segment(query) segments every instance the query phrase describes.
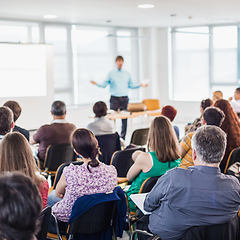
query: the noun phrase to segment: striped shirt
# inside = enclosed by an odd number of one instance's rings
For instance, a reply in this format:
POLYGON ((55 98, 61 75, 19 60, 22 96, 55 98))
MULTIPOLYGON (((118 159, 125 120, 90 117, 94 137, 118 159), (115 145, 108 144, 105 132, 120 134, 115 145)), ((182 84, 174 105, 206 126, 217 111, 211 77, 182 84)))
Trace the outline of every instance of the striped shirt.
POLYGON ((186 169, 190 166, 194 166, 192 158, 192 151, 191 140, 193 136, 193 134, 195 133, 191 132, 189 133, 184 137, 180 143, 180 145, 186 152, 187 153, 183 156, 179 167, 181 168, 185 168, 186 169))

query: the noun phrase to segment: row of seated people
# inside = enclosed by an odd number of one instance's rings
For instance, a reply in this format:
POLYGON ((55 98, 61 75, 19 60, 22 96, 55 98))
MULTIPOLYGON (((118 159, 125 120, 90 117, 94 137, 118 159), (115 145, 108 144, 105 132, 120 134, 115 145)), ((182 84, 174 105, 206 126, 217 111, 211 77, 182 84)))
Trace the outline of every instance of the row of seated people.
MULTIPOLYGON (((173 128, 169 120, 165 116, 161 116, 154 119, 151 125, 149 133, 149 153, 135 152, 133 157, 134 163, 130 169, 127 176, 129 180, 133 180, 133 183, 129 190, 133 194, 135 189, 139 189, 143 181, 149 177, 163 175, 147 197, 144 204, 146 210, 153 213, 149 218, 140 220, 148 225, 150 231, 159 235, 163 239, 179 239, 186 229, 195 225, 201 225, 221 223, 229 221, 237 214, 240 203, 240 186, 238 181, 234 177, 221 174, 218 167, 226 148, 226 135, 219 127, 213 126, 205 126, 201 127, 195 132, 192 140, 193 144, 193 159, 195 167, 190 167, 187 169, 175 168, 180 162, 178 151, 178 142, 173 128)), ((108 166, 98 161, 97 157, 99 153, 98 143, 92 132, 86 129, 76 129, 72 137, 72 144, 77 154, 81 156, 84 164, 77 166, 71 165, 65 168, 55 191, 49 195, 48 199, 56 216, 60 221, 67 222, 71 213, 72 207, 76 199, 84 195, 108 192, 113 190, 117 184, 117 176, 116 169, 112 166, 108 166)), ((10 168, 1 169, 1 171, 12 171, 17 170, 22 171, 33 179, 37 177, 26 171, 31 164, 36 169, 35 161, 30 154, 24 153, 23 149, 27 149, 31 151, 25 138, 20 133, 8 133, 2 140, 0 144, 0 153, 6 154, 9 152, 17 155, 9 155, 5 157, 9 160, 5 165, 16 165, 15 169, 10 168), (22 161, 28 161, 23 168, 16 166, 22 161), (23 155, 27 156, 20 156, 21 150, 23 155)), ((215 108, 209 108, 204 111, 214 112, 213 116, 217 116, 217 119, 221 122, 218 115, 219 110, 215 108)), ((1 156, 0 163, 5 156, 1 156)), ((39 183, 44 181, 39 178, 39 183)), ((53 228, 49 229, 54 232, 53 228)))

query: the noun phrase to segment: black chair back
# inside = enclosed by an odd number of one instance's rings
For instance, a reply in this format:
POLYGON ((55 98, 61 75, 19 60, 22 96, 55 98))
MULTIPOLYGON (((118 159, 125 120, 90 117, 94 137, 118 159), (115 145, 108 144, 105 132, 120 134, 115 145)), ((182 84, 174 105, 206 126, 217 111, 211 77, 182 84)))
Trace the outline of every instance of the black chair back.
POLYGON ((51 213, 51 207, 47 205, 42 211, 39 219, 39 227, 40 229, 36 237, 39 240, 46 240, 47 235, 49 226, 50 225, 51 213))
POLYGON ((113 134, 99 135, 97 135, 96 138, 97 138, 101 153, 103 154, 99 155, 99 160, 104 163, 108 165, 110 164, 111 158, 114 152, 120 150, 121 150, 121 146, 119 136, 119 135, 117 132, 113 134))
POLYGON ((56 171, 59 166, 63 163, 69 162, 76 161, 77 156, 74 151, 70 143, 63 143, 65 144, 50 145, 47 150, 45 158, 44 167, 46 169, 49 171, 56 171))
POLYGON ((93 234, 102 231, 103 231, 108 228, 106 227, 112 226, 112 221, 116 213, 116 201, 112 201, 108 202, 104 202, 97 204, 88 210, 76 219, 71 223, 69 224, 67 232, 69 235, 73 235, 77 233, 86 234, 93 234))
POLYGON ((225 174, 227 170, 230 166, 231 166, 236 162, 240 162, 240 147, 238 148, 233 149, 231 153, 229 155, 224 171, 225 174))
POLYGON ((142 185, 140 190, 139 193, 146 193, 150 192, 157 182, 158 180, 161 176, 156 176, 158 177, 153 177, 147 179, 147 181, 146 179, 142 185))
POLYGON ((111 164, 116 167, 117 172, 117 176, 120 177, 126 177, 127 173, 129 169, 133 164, 134 163, 132 159, 132 155, 136 150, 140 150, 144 151, 146 149, 142 148, 136 148, 132 149, 128 149, 121 151, 116 151, 112 157, 111 164))
POLYGON ((182 240, 238 240, 239 232, 239 222, 237 214, 232 220, 228 222, 223 224, 219 224, 203 226, 195 226, 188 229, 183 235, 181 239, 182 240))
POLYGON ((55 189, 57 184, 60 179, 61 176, 63 172, 63 169, 71 164, 76 165, 82 165, 83 163, 83 161, 73 161, 75 162, 70 162, 61 164, 58 168, 56 172, 53 185, 53 189, 55 189))
POLYGON ((133 144, 142 146, 147 144, 147 143, 149 128, 144 128, 142 129, 136 129, 132 134, 130 144, 133 144))

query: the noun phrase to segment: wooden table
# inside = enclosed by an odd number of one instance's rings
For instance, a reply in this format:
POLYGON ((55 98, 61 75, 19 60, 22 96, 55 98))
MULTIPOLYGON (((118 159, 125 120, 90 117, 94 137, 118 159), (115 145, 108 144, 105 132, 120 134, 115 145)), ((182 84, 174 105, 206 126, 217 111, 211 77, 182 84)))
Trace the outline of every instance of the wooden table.
POLYGON ((161 114, 161 113, 160 109, 156 110, 147 111, 131 112, 124 111, 120 112, 114 112, 106 115, 106 119, 107 118, 114 121, 114 129, 116 132, 116 119, 126 119, 130 118, 131 119, 130 124, 131 132, 133 132, 133 125, 132 118, 138 117, 140 116, 147 115, 148 117, 149 127, 150 125, 150 116, 160 116, 161 114))

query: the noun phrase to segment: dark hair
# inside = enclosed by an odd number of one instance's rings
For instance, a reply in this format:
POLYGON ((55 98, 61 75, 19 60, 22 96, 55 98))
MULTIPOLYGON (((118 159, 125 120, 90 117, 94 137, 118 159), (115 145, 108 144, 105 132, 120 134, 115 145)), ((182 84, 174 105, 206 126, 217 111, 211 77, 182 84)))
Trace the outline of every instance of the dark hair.
POLYGON ((15 123, 21 114, 22 109, 21 108, 18 102, 14 101, 8 101, 2 105, 8 107, 12 110, 14 117, 14 121, 15 123))
POLYGON ((236 88, 235 91, 237 91, 238 95, 240 92, 240 87, 238 88, 236 88))
POLYGON ((5 173, 0 175, 0 224, 0 239, 13 240, 31 240, 37 232, 37 221, 40 215, 42 208, 42 202, 41 197, 37 188, 30 178, 20 173, 5 173))
POLYGON ((206 99, 201 101, 201 108, 204 110, 208 107, 212 106, 213 104, 212 100, 208 98, 206 99))
POLYGON ((66 112, 66 106, 64 102, 62 101, 58 101, 60 100, 53 102, 51 109, 52 114, 56 116, 61 116, 65 114, 66 112))
POLYGON ((207 125, 213 125, 219 127, 220 127, 224 120, 225 116, 225 115, 223 111, 216 107, 209 107, 205 109, 203 114, 203 118, 205 119, 207 125))
POLYGON ((99 118, 103 116, 106 116, 107 112, 107 104, 106 106, 105 102, 101 101, 99 101, 95 103, 93 107, 93 112, 95 113, 95 117, 98 117, 99 118))
POLYGON ((173 121, 177 113, 177 110, 172 106, 168 105, 162 108, 162 115, 168 118, 168 120, 169 118, 171 122, 173 121))
POLYGON ((122 61, 120 60, 124 61, 123 57, 121 56, 117 56, 115 61, 117 62, 118 61, 122 61))
MULTIPOLYGON (((83 128, 79 128, 74 131, 72 135, 72 145, 73 147, 76 151, 78 153, 85 158, 90 158, 91 160, 87 163, 92 167, 97 167, 99 164, 99 160, 98 162, 97 157, 100 153, 97 140, 92 132, 88 130, 83 128)), ((87 167, 90 172, 91 172, 88 166, 87 167)))
POLYGON ((0 107, 0 135, 4 135, 8 133, 9 132, 10 132, 12 126, 13 118, 13 113, 9 107, 3 106, 4 107, 0 107))

